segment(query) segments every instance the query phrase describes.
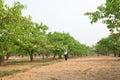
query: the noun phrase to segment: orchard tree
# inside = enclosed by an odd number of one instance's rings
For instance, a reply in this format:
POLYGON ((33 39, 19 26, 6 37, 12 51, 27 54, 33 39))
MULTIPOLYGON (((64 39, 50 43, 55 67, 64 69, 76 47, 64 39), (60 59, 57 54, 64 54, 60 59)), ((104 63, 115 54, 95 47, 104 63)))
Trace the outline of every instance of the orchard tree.
POLYGON ((96 48, 96 52, 97 52, 99 56, 99 54, 104 55, 108 55, 113 53, 115 57, 116 56, 118 56, 116 55, 120 56, 120 52, 119 54, 120 51, 119 46, 120 48, 120 43, 119 39, 120 41, 119 37, 120 35, 118 34, 112 34, 106 38, 103 38, 99 41, 97 43, 95 47, 96 48))
POLYGON ((53 59, 55 59, 55 56, 58 55, 59 55, 59 58, 61 58, 62 53, 63 55, 63 50, 64 44, 63 46, 64 40, 64 34, 59 32, 50 33, 52 32, 48 33, 49 45, 52 45, 50 46, 52 50, 54 57, 53 55, 53 59))
POLYGON ((92 53, 92 49, 89 47, 83 44, 82 44, 78 41, 74 39, 70 41, 72 42, 70 43, 69 44, 69 54, 73 56, 73 57, 76 56, 82 56, 87 55, 92 53))
MULTIPOLYGON (((18 2, 14 3, 15 4, 11 7, 7 6, 9 5, 4 4, 4 0, 0 0, 0 65, 4 65, 4 56, 8 53, 12 51, 12 52, 15 50, 10 50, 12 46, 13 47, 14 43, 15 38, 16 40, 17 30, 18 32, 21 24, 22 24, 21 21, 22 23, 21 17, 22 19, 22 10, 26 7, 18 2)), ((16 47, 14 47, 14 48, 18 48, 16 47)))
POLYGON ((114 46, 113 45, 112 43, 111 45, 112 41, 109 37, 105 38, 102 38, 98 43, 97 41, 96 47, 96 51, 98 54, 105 55, 109 55, 109 52, 110 54, 112 49, 110 48, 114 46))
POLYGON ((39 23, 35 23, 35 27, 34 25, 35 29, 36 36, 34 38, 36 39, 37 53, 39 54, 43 54, 42 55, 43 60, 46 53, 47 55, 46 51, 46 47, 48 42, 46 41, 48 41, 47 38, 47 34, 48 26, 43 24, 44 23, 37 24, 39 23))
POLYGON ((120 33, 114 33, 116 34, 112 34, 109 36, 111 40, 111 44, 110 42, 111 46, 112 44, 111 49, 114 54, 114 56, 117 56, 117 54, 120 58, 120 33))
POLYGON ((34 34, 35 36, 34 24, 31 20, 31 18, 29 17, 27 18, 23 18, 23 23, 22 21, 23 26, 22 26, 20 31, 21 33, 22 34, 18 34, 18 39, 17 39, 20 44, 17 46, 19 46, 21 51, 20 50, 20 55, 22 50, 23 53, 24 51, 25 54, 29 54, 31 63, 33 60, 33 54, 36 48, 36 45, 34 43, 35 39, 34 36, 35 38, 34 34))
POLYGON ((98 6, 97 9, 97 11, 93 12, 86 12, 85 15, 88 15, 91 20, 91 23, 95 23, 99 20, 101 19, 102 21, 102 23, 106 24, 108 29, 111 31, 109 32, 113 32, 112 33, 116 31, 119 32, 120 32, 120 0, 106 0, 106 3, 101 5, 102 6, 98 6))
POLYGON ((19 40, 16 42, 20 45, 17 46, 21 47, 18 49, 22 51, 19 51, 23 53, 23 55, 29 55, 30 56, 30 60, 32 63, 33 59, 33 55, 36 51, 36 53, 40 51, 40 48, 45 46, 45 41, 46 37, 45 39, 46 35, 45 37, 46 33, 46 30, 49 28, 45 25, 39 24, 38 23, 34 23, 31 21, 31 17, 27 17, 29 18, 24 18, 24 22, 22 23, 25 25, 23 25, 21 30, 22 34, 21 35, 19 34, 20 37, 16 40, 19 40))

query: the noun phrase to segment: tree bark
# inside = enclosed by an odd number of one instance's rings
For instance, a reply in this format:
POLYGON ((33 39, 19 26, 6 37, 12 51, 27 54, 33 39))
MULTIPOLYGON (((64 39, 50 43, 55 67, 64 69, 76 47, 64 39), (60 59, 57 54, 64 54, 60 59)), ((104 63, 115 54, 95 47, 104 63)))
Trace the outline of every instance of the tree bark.
POLYGON ((30 62, 33 62, 33 53, 29 54, 30 56, 30 62))
POLYGON ((0 56, 0 66, 4 66, 4 56, 0 56))
POLYGON ((54 55, 53 57, 53 61, 55 59, 56 55, 54 55))
POLYGON ((46 59, 48 59, 48 54, 44 55, 46 56, 46 59))
POLYGON ((10 56, 10 54, 8 52, 6 55, 6 60, 8 60, 10 56))
POLYGON ((42 53, 42 58, 44 61, 44 53, 42 53))
POLYGON ((30 52, 29 50, 30 62, 33 62, 33 55, 34 51, 32 49, 30 52))
POLYGON ((62 55, 60 53, 59 55, 59 59, 62 59, 62 55))
POLYGON ((114 53, 114 57, 118 56, 116 55, 118 54, 114 53))
POLYGON ((120 54, 118 54, 118 57, 120 57, 120 54))

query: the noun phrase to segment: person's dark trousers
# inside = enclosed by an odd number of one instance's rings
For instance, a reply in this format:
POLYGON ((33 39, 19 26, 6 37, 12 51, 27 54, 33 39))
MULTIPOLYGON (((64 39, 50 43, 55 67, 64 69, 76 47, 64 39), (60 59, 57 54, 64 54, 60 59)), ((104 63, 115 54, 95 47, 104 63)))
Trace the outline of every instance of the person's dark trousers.
POLYGON ((67 55, 66 55, 64 55, 66 62, 68 57, 67 55))

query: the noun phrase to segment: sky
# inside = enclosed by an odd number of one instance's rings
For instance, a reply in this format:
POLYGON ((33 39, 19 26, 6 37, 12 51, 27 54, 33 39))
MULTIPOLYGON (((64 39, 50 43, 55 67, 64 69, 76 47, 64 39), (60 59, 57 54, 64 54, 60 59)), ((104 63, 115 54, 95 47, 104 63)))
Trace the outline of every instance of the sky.
POLYGON ((100 39, 108 36, 109 34, 109 32, 105 24, 103 24, 99 21, 98 23, 92 24, 90 22, 90 18, 89 20, 88 16, 84 16, 84 13, 90 11, 88 12, 95 11, 96 11, 97 6, 98 6, 105 3, 106 0, 5 0, 5 3, 10 4, 10 5, 17 1, 19 1, 23 4, 27 5, 27 9, 23 11, 23 15, 26 16, 31 15, 34 22, 43 23, 49 27, 49 31, 53 32, 54 31, 69 33, 72 36, 82 44, 86 44, 87 46, 91 46, 96 44, 100 39))

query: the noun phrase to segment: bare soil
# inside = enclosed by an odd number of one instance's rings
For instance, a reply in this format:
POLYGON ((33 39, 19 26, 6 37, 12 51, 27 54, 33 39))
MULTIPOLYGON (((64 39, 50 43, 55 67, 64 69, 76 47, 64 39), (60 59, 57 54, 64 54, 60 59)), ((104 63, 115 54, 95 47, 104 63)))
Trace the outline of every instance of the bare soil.
MULTIPOLYGON (((52 64, 40 67, 38 66, 34 67, 29 70, 25 72, 21 72, 13 75, 2 77, 0 80, 120 80, 120 58, 116 57, 108 57, 102 56, 100 57, 83 57, 75 59, 68 59, 68 61, 67 61, 62 60, 62 62, 59 62, 52 64)), ((11 70, 15 68, 18 69, 28 68, 32 66, 28 65, 20 66, 21 65, 14 66, 14 65, 12 66, 0 67, 0 71, 3 70, 11 70)))

